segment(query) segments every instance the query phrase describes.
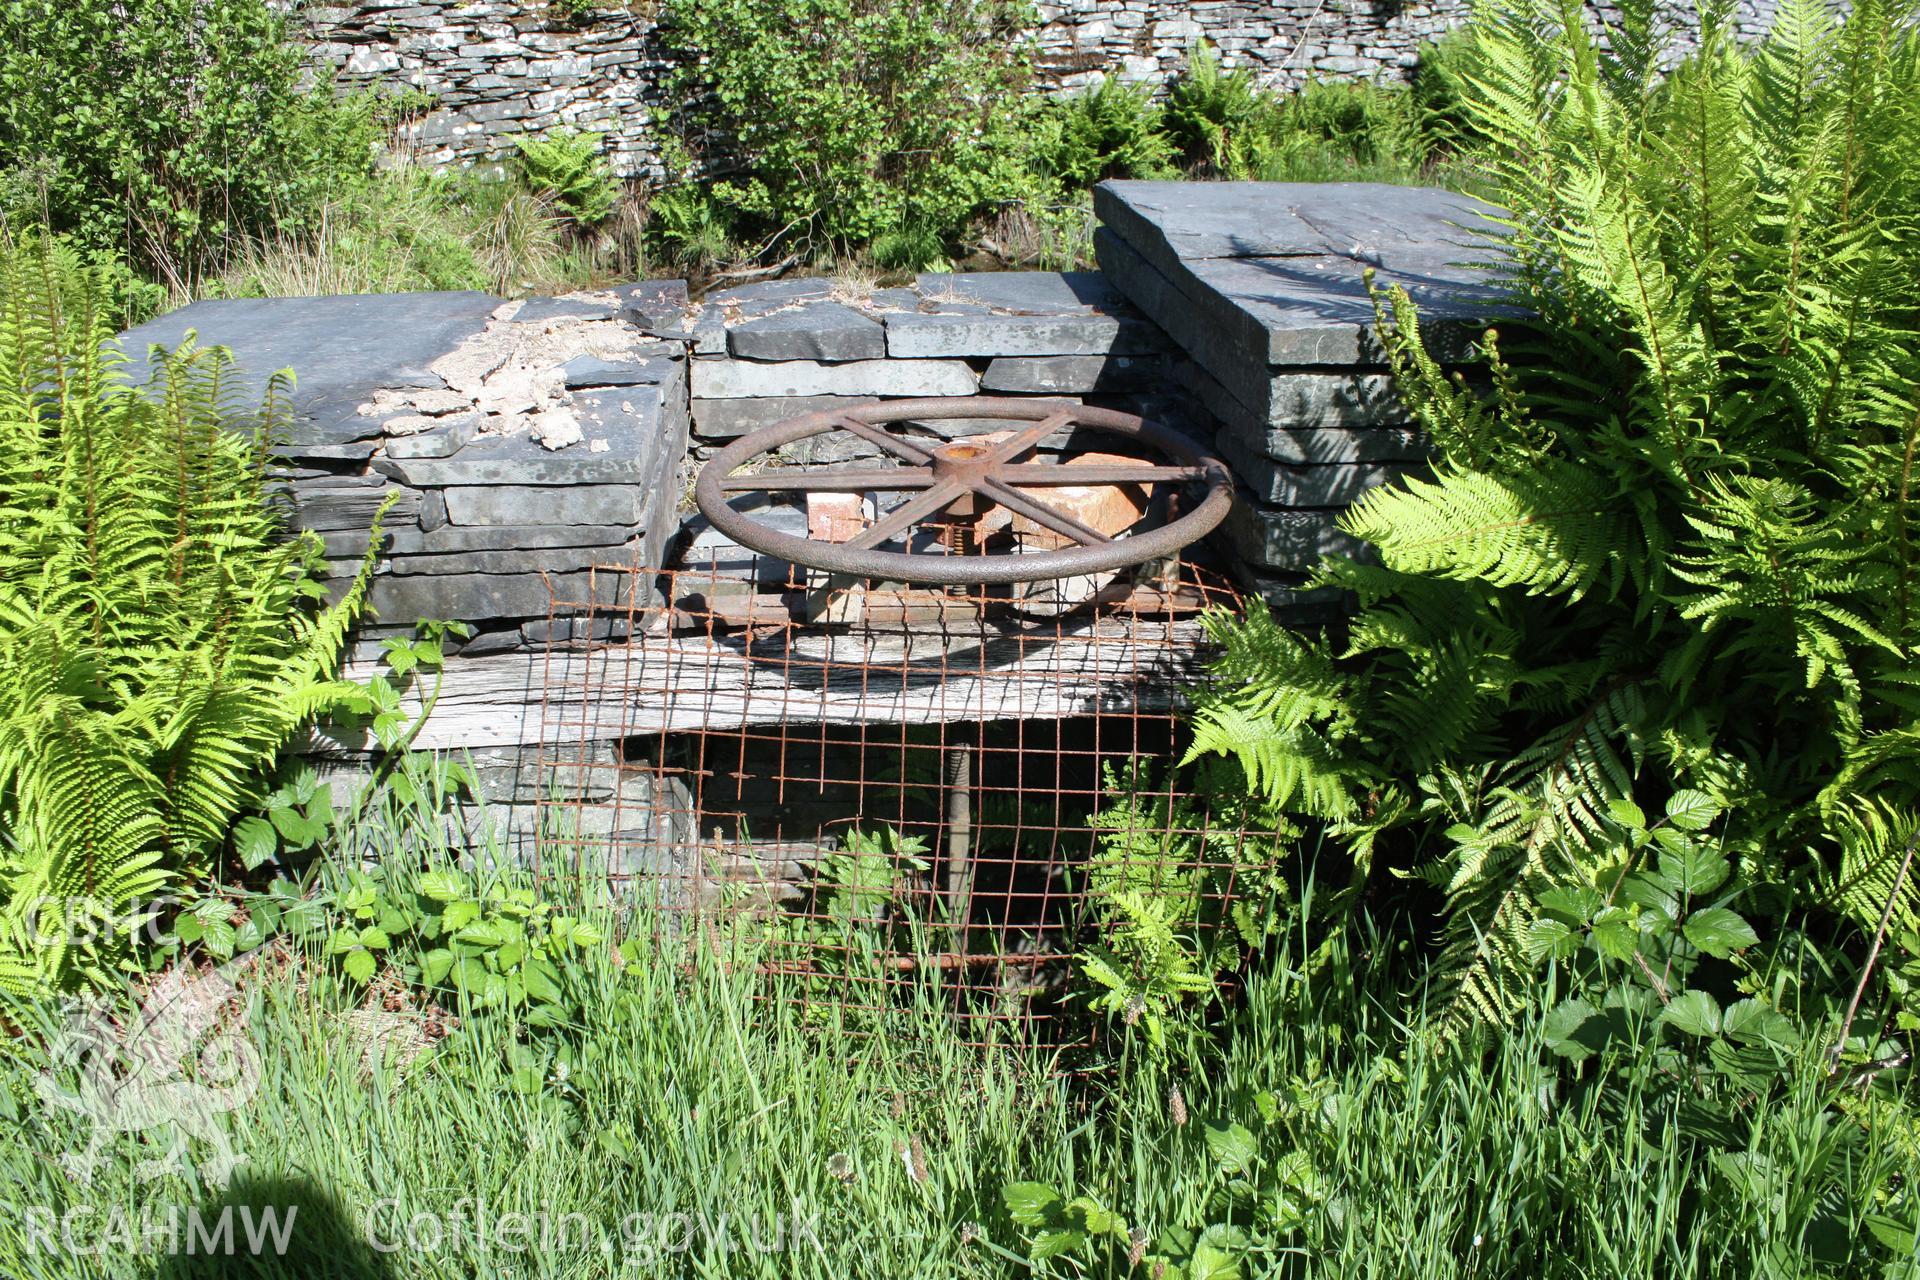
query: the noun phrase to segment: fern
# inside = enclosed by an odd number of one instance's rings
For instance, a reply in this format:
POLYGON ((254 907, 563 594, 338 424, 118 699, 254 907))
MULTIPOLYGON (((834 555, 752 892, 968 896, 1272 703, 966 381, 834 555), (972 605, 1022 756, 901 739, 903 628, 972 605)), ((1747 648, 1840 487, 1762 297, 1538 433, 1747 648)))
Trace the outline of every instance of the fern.
POLYGON ((1789 0, 1767 39, 1737 44, 1722 5, 1706 10, 1697 53, 1677 59, 1644 0, 1597 33, 1574 0, 1483 0, 1448 56, 1459 116, 1499 197, 1503 279, 1520 319, 1482 341, 1493 394, 1471 388, 1423 346, 1418 308, 1401 292, 1376 294, 1376 317, 1401 398, 1438 449, 1433 473, 1369 493, 1344 523, 1378 550, 1378 564, 1329 560, 1317 581, 1351 591, 1359 610, 1337 635, 1289 636, 1263 614, 1220 628, 1226 656, 1196 712, 1195 753, 1231 756, 1266 801, 1320 825, 1368 868, 1379 846, 1441 890, 1447 914, 1435 971, 1455 1027, 1507 1018, 1531 993, 1526 935, 1546 892, 1607 891, 1624 873, 1613 816, 1685 788, 1712 802, 1719 846, 1744 863, 1742 883, 1804 886, 1796 907, 1842 916, 1863 940, 1888 916, 1890 948, 1920 948, 1915 886, 1894 873, 1920 804, 1920 709, 1912 527, 1920 420, 1920 43, 1912 0, 1857 3, 1844 23, 1818 0, 1789 0))
POLYGON ((362 606, 364 570, 338 606, 317 611, 319 548, 312 535, 288 540, 267 501, 271 436, 283 424, 286 385, 275 379, 258 414, 243 411, 225 351, 187 348, 153 356, 147 388, 132 385, 91 277, 59 243, 37 239, 0 247, 0 702, 0 984, 22 991, 106 978, 114 958, 109 945, 70 946, 89 918, 114 919, 208 871, 240 809, 257 798, 263 770, 299 726, 322 710, 362 703, 362 691, 331 676, 347 627, 362 606))

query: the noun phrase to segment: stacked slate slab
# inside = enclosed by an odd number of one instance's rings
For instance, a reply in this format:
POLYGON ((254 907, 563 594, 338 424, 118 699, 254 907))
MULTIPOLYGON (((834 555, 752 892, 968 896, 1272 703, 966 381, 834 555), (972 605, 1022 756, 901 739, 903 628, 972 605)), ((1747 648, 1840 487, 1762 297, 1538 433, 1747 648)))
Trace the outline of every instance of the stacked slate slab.
POLYGON ((193 304, 124 334, 124 347, 137 363, 151 344, 177 348, 192 332, 200 345, 228 348, 241 385, 233 403, 255 407, 275 371, 292 370, 288 429, 278 447, 295 526, 321 535, 338 585, 359 567, 377 511, 387 505, 369 598, 373 614, 356 632, 355 656, 368 656, 390 635, 407 633, 419 618, 459 620, 477 629, 464 654, 544 646, 552 598, 584 599, 590 588, 605 604, 632 589, 633 575, 591 573, 593 565, 660 565, 678 528, 689 418, 683 346, 641 332, 686 309, 685 284, 675 281, 515 304, 474 292, 207 301, 193 304), (451 386, 445 373, 456 351, 475 352, 481 369, 501 351, 533 341, 555 368, 540 372, 541 401, 474 397, 451 386), (577 438, 538 437, 532 425, 539 407, 558 408, 577 438), (561 356, 586 334, 603 351, 611 339, 619 357, 561 356))
MULTIPOLYGON (((869 289, 826 278, 762 282, 710 294, 675 327, 656 328, 656 336, 683 338, 693 354, 689 370, 695 456, 705 457, 738 437, 797 414, 888 399, 985 395, 1064 398, 1136 412, 1154 412, 1177 389, 1176 352, 1166 335, 1097 272, 922 273, 908 286, 869 289)), ((837 433, 788 446, 781 454, 790 463, 824 464, 874 456, 871 445, 837 433)), ((959 419, 926 424, 934 430, 957 434, 1005 428, 1005 422, 959 419)))
POLYGON ((1248 579, 1277 604, 1309 603, 1299 587, 1322 553, 1360 550, 1335 524, 1341 511, 1367 488, 1423 463, 1427 447, 1394 397, 1374 330, 1375 312, 1365 279, 1370 269, 1379 287, 1402 285, 1420 306, 1423 332, 1442 361, 1470 362, 1478 334, 1507 311, 1499 303, 1497 229, 1487 205, 1450 192, 1369 184, 1200 183, 1116 181, 1095 188, 1096 252, 1104 277, 1179 346, 1190 389, 1218 422, 1216 449, 1237 470, 1242 495, 1227 530, 1248 579))

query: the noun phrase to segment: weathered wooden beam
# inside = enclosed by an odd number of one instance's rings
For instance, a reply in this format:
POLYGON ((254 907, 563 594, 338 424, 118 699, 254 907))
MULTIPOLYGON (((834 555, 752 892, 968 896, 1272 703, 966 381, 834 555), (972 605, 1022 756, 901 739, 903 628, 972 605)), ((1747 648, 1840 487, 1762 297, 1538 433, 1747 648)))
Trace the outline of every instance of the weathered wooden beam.
MULTIPOLYGON (((777 632, 770 636, 645 635, 615 646, 449 659, 433 714, 415 742, 421 748, 451 749, 584 741, 750 725, 901 723, 1063 718, 1095 711, 1164 711, 1185 705, 1184 688, 1201 679, 1208 646, 1198 621, 1108 618, 1095 621, 989 626, 962 631, 777 632)), ((353 749, 361 744, 322 736, 315 748, 353 749)), ((350 664, 346 676, 363 679, 376 671, 374 664, 350 664)))

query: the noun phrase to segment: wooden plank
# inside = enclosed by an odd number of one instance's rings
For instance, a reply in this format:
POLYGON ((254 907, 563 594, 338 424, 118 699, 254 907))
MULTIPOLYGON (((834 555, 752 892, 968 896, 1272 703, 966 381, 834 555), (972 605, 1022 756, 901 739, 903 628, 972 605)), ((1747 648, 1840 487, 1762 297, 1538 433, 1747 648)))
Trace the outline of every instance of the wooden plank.
MULTIPOLYGON (((450 658, 433 715, 415 741, 419 748, 450 749, 583 741, 749 725, 907 723, 1068 717, 1096 710, 1162 712, 1185 705, 1181 688, 1203 677, 1205 638, 1198 621, 1120 617, 1026 626, 987 624, 967 632, 781 630, 771 635, 645 636, 610 647, 450 658)), ((361 744, 321 736, 312 749, 354 749, 361 744)), ((347 677, 364 680, 377 669, 372 663, 349 665, 347 677)))

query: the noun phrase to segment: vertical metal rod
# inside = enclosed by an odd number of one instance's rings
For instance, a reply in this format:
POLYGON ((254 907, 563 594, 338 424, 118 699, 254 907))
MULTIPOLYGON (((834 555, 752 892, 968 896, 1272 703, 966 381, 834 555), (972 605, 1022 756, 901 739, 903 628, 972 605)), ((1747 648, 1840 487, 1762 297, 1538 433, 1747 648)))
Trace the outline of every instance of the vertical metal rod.
POLYGON ((946 873, 950 926, 955 953, 963 952, 970 908, 973 875, 972 840, 974 754, 978 726, 963 722, 953 725, 953 736, 945 757, 946 811, 946 873))

